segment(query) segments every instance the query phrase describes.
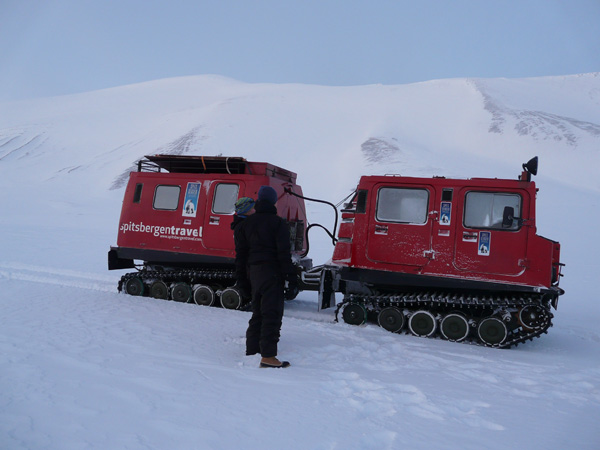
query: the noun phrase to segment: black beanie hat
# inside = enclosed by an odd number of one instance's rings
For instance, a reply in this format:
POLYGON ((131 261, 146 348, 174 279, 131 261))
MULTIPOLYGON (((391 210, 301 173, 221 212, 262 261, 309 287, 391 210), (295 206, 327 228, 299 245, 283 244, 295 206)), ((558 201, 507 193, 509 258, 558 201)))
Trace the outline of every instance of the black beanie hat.
POLYGON ((278 199, 276 191, 270 186, 261 186, 258 192, 258 195, 257 200, 259 201, 263 200, 273 205, 277 202, 278 199))

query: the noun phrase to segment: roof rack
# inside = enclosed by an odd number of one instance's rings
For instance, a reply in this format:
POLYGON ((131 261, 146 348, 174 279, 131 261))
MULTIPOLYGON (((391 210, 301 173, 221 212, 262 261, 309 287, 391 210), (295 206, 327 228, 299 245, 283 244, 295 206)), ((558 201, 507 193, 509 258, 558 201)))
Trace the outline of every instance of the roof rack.
POLYGON ((148 155, 143 159, 138 162, 138 172, 158 172, 165 170, 171 173, 212 173, 235 174, 242 174, 246 172, 247 161, 241 157, 227 157, 175 155, 158 154, 156 155, 148 155))

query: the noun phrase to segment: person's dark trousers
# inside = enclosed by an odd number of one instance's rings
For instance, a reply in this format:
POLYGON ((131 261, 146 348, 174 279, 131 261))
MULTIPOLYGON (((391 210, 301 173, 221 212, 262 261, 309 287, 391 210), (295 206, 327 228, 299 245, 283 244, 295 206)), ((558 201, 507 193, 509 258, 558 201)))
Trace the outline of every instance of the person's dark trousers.
POLYGON ((252 290, 252 314, 246 334, 246 355, 253 355, 259 353, 265 358, 277 356, 277 346, 280 336, 284 306, 284 279, 279 273, 278 265, 273 264, 249 265, 248 273, 252 290))

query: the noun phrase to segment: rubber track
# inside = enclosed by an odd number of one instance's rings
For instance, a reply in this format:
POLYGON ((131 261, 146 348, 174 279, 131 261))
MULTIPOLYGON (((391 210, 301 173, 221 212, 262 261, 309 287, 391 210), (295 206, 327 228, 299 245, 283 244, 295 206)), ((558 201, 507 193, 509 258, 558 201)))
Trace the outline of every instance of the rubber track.
POLYGON ((235 280, 235 271, 226 269, 218 270, 202 269, 198 270, 190 269, 183 269, 181 270, 164 271, 152 270, 143 270, 126 274, 122 276, 118 284, 118 290, 121 292, 125 283, 130 279, 135 278, 139 278, 144 284, 149 285, 155 281, 160 280, 166 283, 185 282, 192 286, 195 284, 222 284, 226 287, 233 284, 233 280, 235 280))
MULTIPOLYGON (((551 319, 553 318, 548 302, 543 303, 539 296, 482 296, 437 292, 421 292, 419 293, 388 295, 375 295, 369 296, 353 294, 346 295, 343 302, 338 305, 335 313, 337 322, 339 311, 346 305, 351 303, 364 305, 368 318, 370 314, 378 314, 383 308, 391 306, 399 308, 400 310, 409 309, 413 310, 424 309, 435 315, 446 313, 449 308, 463 313, 470 323, 473 319, 477 324, 481 320, 499 311, 510 309, 518 309, 530 305, 541 306, 547 315, 542 319, 540 326, 535 329, 527 330, 522 327, 509 331, 507 338, 500 344, 492 345, 482 342, 471 329, 468 337, 463 342, 497 348, 509 348, 533 339, 545 333, 552 325, 551 319)), ((437 331, 433 337, 441 337, 438 324, 437 331)))

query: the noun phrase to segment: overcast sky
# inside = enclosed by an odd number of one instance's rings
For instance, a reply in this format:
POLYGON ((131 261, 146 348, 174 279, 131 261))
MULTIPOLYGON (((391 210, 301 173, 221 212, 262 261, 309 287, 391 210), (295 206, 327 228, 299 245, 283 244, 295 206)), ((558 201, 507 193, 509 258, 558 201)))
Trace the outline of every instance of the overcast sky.
POLYGON ((0 101, 68 94, 170 77, 206 74, 217 74, 249 82, 321 84, 326 85, 401 84, 444 78, 467 77, 529 77, 594 72, 600 71, 600 0, 204 0, 0 0, 0 101))

